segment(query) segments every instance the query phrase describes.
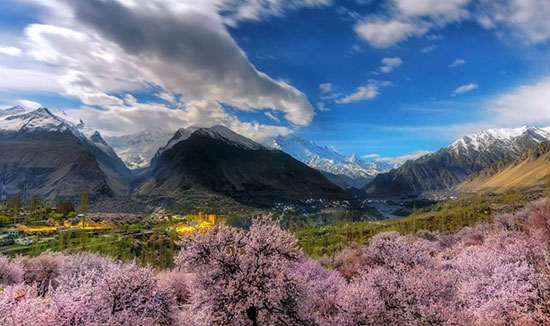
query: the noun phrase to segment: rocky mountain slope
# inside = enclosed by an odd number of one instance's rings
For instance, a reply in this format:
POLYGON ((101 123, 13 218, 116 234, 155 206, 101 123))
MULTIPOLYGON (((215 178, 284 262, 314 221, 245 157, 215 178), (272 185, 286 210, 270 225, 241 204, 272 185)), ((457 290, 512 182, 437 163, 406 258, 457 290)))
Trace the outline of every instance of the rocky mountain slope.
POLYGON ((106 143, 98 132, 87 127, 81 122, 76 125, 45 108, 29 111, 11 108, 6 115, 0 114, 0 173, 5 183, 5 191, 8 196, 22 194, 26 190, 28 196, 36 196, 45 198, 70 197, 77 195, 85 188, 93 195, 112 195, 129 193, 128 183, 132 175, 110 146, 106 143))
POLYGON ((460 184, 453 188, 453 190, 461 193, 482 192, 506 192, 512 190, 525 190, 545 187, 550 175, 550 142, 544 142, 524 152, 520 157, 510 161, 501 161, 486 168, 481 171, 470 176, 460 184))
POLYGON ((409 161, 402 166, 389 172, 380 174, 370 183, 365 188, 367 194, 374 197, 391 197, 407 195, 416 195, 448 189, 460 183, 470 175, 500 161, 515 159, 529 149, 534 147, 542 142, 550 140, 550 128, 538 128, 525 126, 520 128, 510 129, 494 129, 483 131, 477 134, 464 136, 458 139, 449 146, 438 151, 421 157, 414 161, 409 161))
POLYGON ((221 126, 191 130, 180 129, 167 146, 159 150, 152 162, 148 175, 139 189, 139 193, 152 194, 175 194, 192 188, 203 189, 245 200, 249 198, 270 198, 293 199, 320 198, 339 198, 345 196, 344 191, 329 181, 319 172, 298 161, 282 151, 264 146, 221 126))

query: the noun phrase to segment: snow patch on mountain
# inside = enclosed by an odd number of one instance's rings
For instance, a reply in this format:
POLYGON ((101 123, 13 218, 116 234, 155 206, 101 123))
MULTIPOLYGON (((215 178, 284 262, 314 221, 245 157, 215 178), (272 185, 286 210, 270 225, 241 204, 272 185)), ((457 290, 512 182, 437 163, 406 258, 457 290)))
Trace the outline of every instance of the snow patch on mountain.
POLYGON ((6 133, 17 132, 22 132, 38 130, 53 132, 60 132, 69 131, 78 138, 96 147, 111 156, 117 156, 114 151, 103 139, 97 130, 89 128, 80 120, 80 124, 76 125, 67 119, 60 117, 60 115, 64 115, 63 111, 57 110, 53 111, 46 108, 39 108, 35 110, 28 110, 20 106, 4 109, 0 115, 0 132, 6 133))
POLYGON ((17 114, 23 113, 30 110, 27 109, 22 106, 18 105, 18 106, 11 107, 3 109, 0 110, 0 117, 17 114))
POLYGON ((407 154, 395 157, 377 157, 372 160, 379 162, 384 162, 388 164, 393 168, 398 168, 404 164, 408 161, 413 161, 421 157, 432 153, 432 151, 422 150, 418 150, 408 154, 407 154))
POLYGON ((174 135, 174 131, 158 127, 160 128, 148 129, 134 134, 111 137, 106 137, 105 139, 114 149, 117 154, 127 166, 129 169, 137 169, 147 167, 157 151, 169 141, 174 135))
POLYGON ((248 138, 234 132, 228 128, 220 125, 216 125, 209 128, 199 128, 196 132, 207 135, 215 139, 219 139, 227 142, 228 143, 242 147, 242 148, 256 150, 263 148, 265 149, 266 147, 260 144, 255 142, 248 138))
POLYGON ((510 128, 488 129, 475 134, 466 135, 459 138, 448 147, 450 149, 454 151, 457 155, 469 153, 475 151, 482 151, 495 146, 514 150, 517 145, 517 138, 526 135, 537 142, 548 141, 550 140, 550 127, 542 128, 527 126, 523 126, 518 128, 510 128))

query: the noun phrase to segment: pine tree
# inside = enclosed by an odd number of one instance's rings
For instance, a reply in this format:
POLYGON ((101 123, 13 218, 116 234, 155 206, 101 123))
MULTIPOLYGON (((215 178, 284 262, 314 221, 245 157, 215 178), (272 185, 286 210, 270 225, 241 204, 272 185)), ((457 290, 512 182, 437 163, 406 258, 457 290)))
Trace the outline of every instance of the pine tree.
POLYGON ((87 214, 89 202, 87 189, 83 189, 81 193, 80 199, 79 210, 79 214, 82 214, 82 227, 84 227, 85 219, 85 215, 87 214))

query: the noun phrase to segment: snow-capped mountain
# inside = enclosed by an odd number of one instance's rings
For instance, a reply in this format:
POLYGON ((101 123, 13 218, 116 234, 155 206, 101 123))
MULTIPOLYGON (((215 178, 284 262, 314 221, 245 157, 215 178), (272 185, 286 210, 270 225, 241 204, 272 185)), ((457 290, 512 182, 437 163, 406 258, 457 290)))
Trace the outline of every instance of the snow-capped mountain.
POLYGON ((158 157, 164 152, 169 150, 178 143, 187 139, 195 132, 208 136, 214 139, 217 139, 235 146, 241 147, 244 149, 250 149, 255 150, 261 148, 268 149, 270 148, 264 146, 236 133, 224 126, 217 125, 209 128, 202 128, 194 126, 186 128, 180 128, 168 141, 165 146, 160 147, 153 157, 158 157))
POLYGON ((198 128, 194 127, 190 127, 188 128, 181 128, 179 129, 174 133, 172 135, 165 144, 165 145, 159 148, 157 148, 157 150, 154 155, 155 156, 159 156, 163 152, 172 148, 175 144, 188 138, 192 133, 198 129, 198 128))
MULTIPOLYGON (((280 136, 265 144, 268 149, 272 147, 283 151, 311 167, 321 171, 334 182, 341 186, 346 188, 351 186, 362 187, 378 173, 387 171, 393 167, 392 161, 388 160, 365 159, 355 155, 343 155, 327 147, 322 147, 309 140, 294 135, 280 136)), ((136 134, 105 138, 107 142, 113 147, 118 155, 130 169, 144 168, 149 166, 153 158, 172 148, 175 144, 188 138, 193 132, 198 131, 207 133, 212 137, 222 139, 241 146, 254 149, 258 146, 263 146, 222 126, 214 126, 210 128, 201 128, 193 126, 186 128, 180 128, 176 133, 159 128, 148 130, 136 134)))
POLYGON ((524 135, 536 142, 546 141, 550 140, 550 127, 544 128, 539 128, 528 126, 524 126, 517 128, 511 128, 489 129, 476 134, 464 135, 452 143, 449 148, 453 150, 458 154, 466 155, 470 153, 482 151, 493 147, 493 150, 512 151, 520 153, 524 150, 522 142, 518 142, 518 137, 524 135))
POLYGON ((75 196, 84 188, 88 188, 91 193, 110 195, 117 193, 126 193, 129 189, 127 182, 133 176, 110 146, 104 141, 99 132, 88 127, 81 121, 75 124, 46 108, 41 108, 34 110, 27 110, 17 107, 3 110, 0 116, 0 163, 2 176, 6 179, 8 192, 14 194, 18 193, 28 186, 30 195, 54 198, 60 196, 75 196))
POLYGON ((174 131, 160 128, 157 128, 145 130, 135 134, 112 137, 106 137, 105 139, 114 149, 117 154, 130 169, 137 169, 147 167, 158 149, 166 145, 168 141, 174 136, 174 131))
POLYGON ((261 145, 222 126, 214 126, 210 128, 201 128, 194 126, 186 128, 181 128, 175 132, 160 128, 146 130, 135 134, 112 137, 106 137, 107 142, 113 147, 118 155, 130 169, 144 168, 149 166, 153 158, 172 148, 175 144, 188 138, 193 132, 198 131, 208 133, 211 137, 224 140, 248 148, 255 148, 261 145))
POLYGON ((343 190, 332 183, 318 171, 279 150, 259 144, 222 126, 214 126, 210 128, 180 129, 164 148, 160 149, 153 159, 149 168, 142 174, 146 177, 138 188, 138 192, 149 194, 176 195, 191 189, 195 191, 211 191, 227 195, 243 202, 261 202, 284 199, 331 198, 343 198, 347 195, 343 190))
POLYGON ((0 110, 0 133, 24 132, 35 131, 61 132, 68 131, 80 139, 88 143, 97 147, 110 155, 116 155, 112 148, 105 142, 98 131, 87 127, 81 119, 77 125, 55 114, 50 110, 46 108, 39 108, 35 110, 28 110, 20 106, 16 106, 8 109, 0 110))
POLYGON ((550 141, 550 128, 540 128, 524 126, 519 128, 505 129, 489 129, 476 134, 467 135, 459 138, 447 147, 443 148, 436 152, 425 155, 413 161, 409 161, 399 168, 386 173, 380 174, 370 183, 365 188, 368 194, 379 197, 388 196, 416 195, 428 192, 435 192, 453 187, 463 181, 470 175, 490 166, 498 162, 516 159, 525 152, 543 142, 550 141))
POLYGON ((361 187, 374 178, 378 174, 390 170, 392 166, 388 162, 372 160, 367 160, 356 155, 343 155, 327 147, 318 146, 314 141, 304 139, 296 135, 292 134, 285 136, 279 136, 272 140, 272 146, 287 153, 311 167, 316 169, 322 172, 334 182, 345 188, 352 186, 361 187))
POLYGON ((18 114, 26 112, 28 110, 22 106, 18 105, 19 106, 16 106, 0 110, 0 117, 10 115, 18 114))

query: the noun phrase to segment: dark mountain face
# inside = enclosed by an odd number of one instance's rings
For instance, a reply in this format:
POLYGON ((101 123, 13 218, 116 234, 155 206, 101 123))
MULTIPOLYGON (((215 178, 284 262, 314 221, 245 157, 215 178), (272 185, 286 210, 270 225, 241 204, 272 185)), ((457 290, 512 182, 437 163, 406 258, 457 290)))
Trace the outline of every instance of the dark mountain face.
POLYGON ((7 196, 22 196, 25 192, 29 196, 52 199, 60 197, 77 197, 83 189, 87 189, 91 196, 112 196, 118 194, 126 194, 129 190, 128 184, 132 177, 131 173, 97 132, 88 138, 75 126, 53 114, 47 108, 9 116, 0 122, 0 170, 0 176, 4 185, 4 190, 7 196))
POLYGON ((326 179, 322 174, 280 151, 265 147, 234 133, 226 128, 217 126, 206 129, 200 129, 194 132, 187 138, 166 149, 154 158, 151 165, 150 176, 142 185, 139 191, 143 193, 159 194, 172 193, 196 187, 228 195, 235 198, 258 197, 265 197, 289 199, 322 198, 339 198, 345 196, 343 190, 326 179))
POLYGON ((547 138, 534 128, 527 128, 521 135, 505 139, 491 138, 483 134, 477 139, 472 140, 472 137, 464 137, 458 140, 450 146, 431 154, 426 155, 414 161, 409 161, 399 168, 379 175, 364 188, 369 196, 378 197, 397 197, 407 195, 419 195, 423 193, 435 192, 451 188, 464 180, 470 175, 501 161, 505 161, 517 158, 524 152, 542 142, 547 138))
POLYGON ((7 196, 22 195, 26 187, 27 195, 53 199, 57 197, 70 197, 78 195, 83 188, 87 187, 91 194, 111 195, 115 192, 109 187, 106 176, 101 169, 91 148, 85 145, 69 131, 61 132, 34 131, 14 134, 0 134, 0 171, 6 185, 6 192, 7 196))
POLYGON ((116 154, 112 148, 104 141, 99 132, 95 132, 90 139, 93 143, 91 147, 96 160, 101 170, 105 175, 109 187, 117 194, 126 194, 130 191, 129 184, 134 177, 132 173, 120 158, 116 154))

